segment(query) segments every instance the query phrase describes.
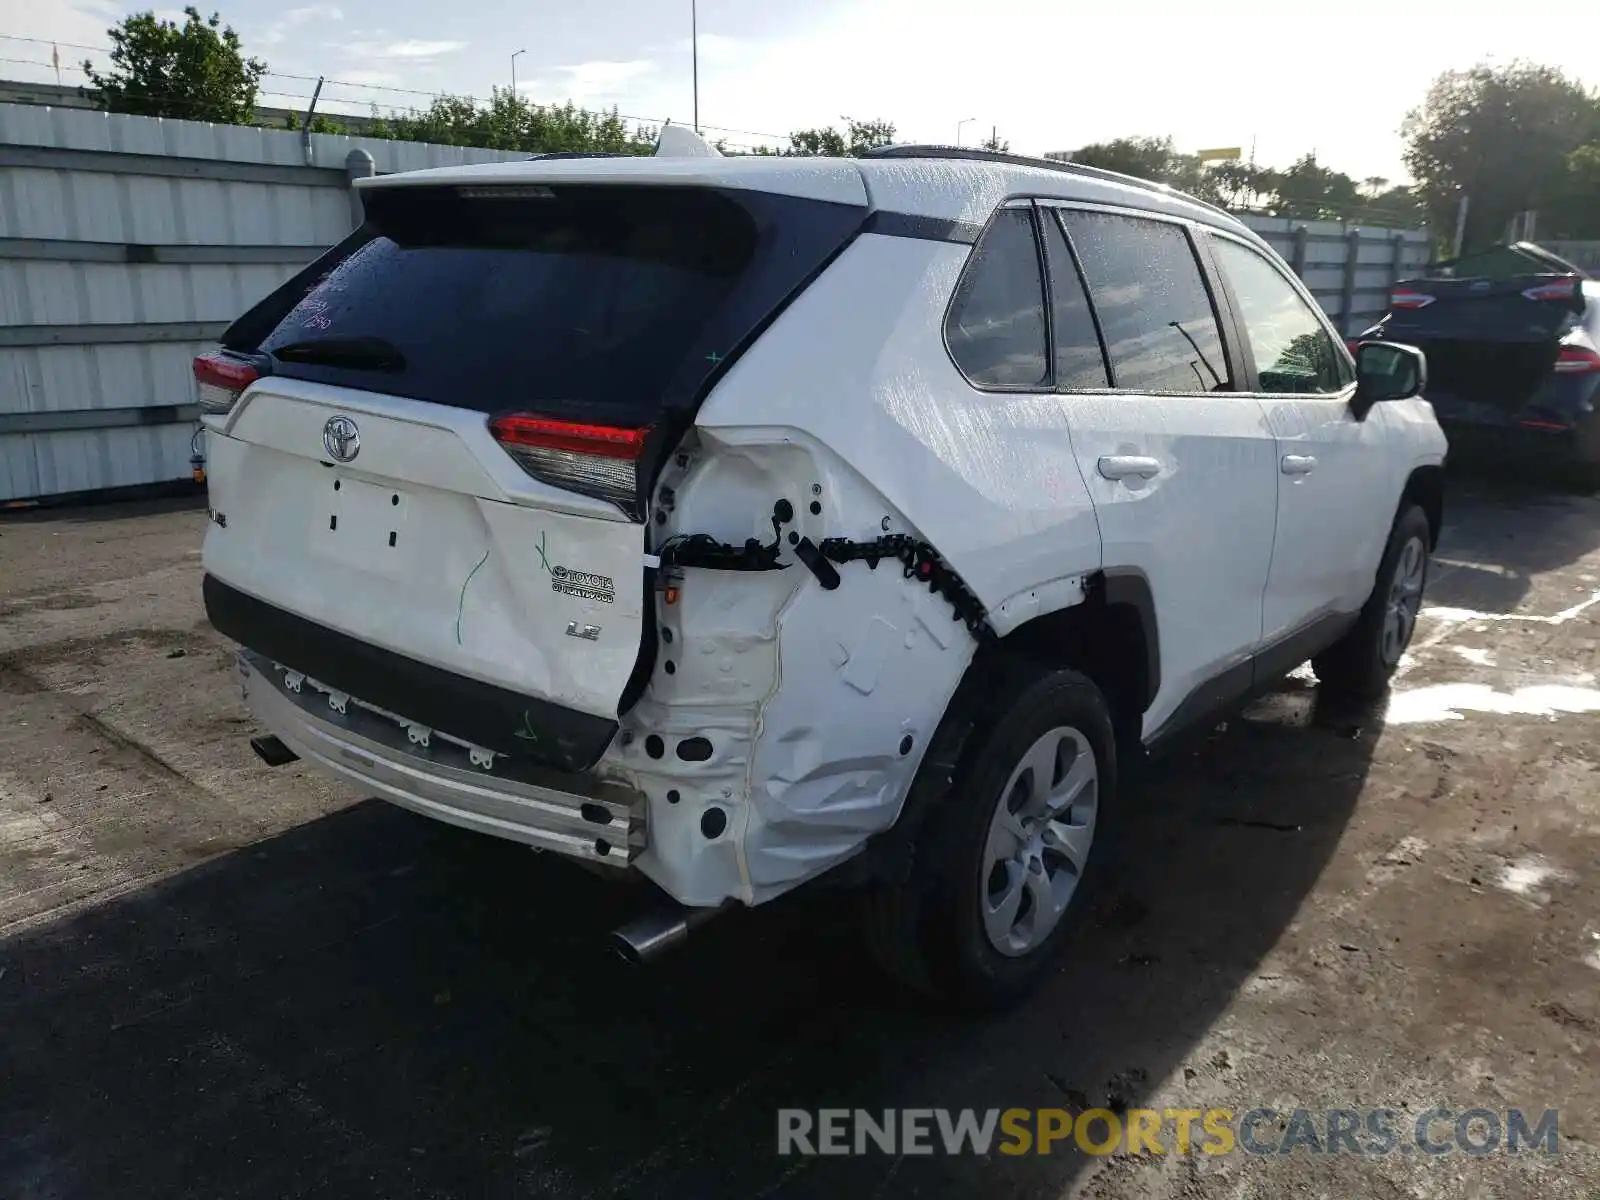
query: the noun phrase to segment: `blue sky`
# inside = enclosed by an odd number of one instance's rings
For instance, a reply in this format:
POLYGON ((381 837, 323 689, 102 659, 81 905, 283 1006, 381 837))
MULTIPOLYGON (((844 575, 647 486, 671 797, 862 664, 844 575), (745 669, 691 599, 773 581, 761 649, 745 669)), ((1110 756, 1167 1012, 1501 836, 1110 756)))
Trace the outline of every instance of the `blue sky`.
MULTIPOLYGON (((700 112, 703 124, 737 130, 729 140, 743 143, 848 116, 894 119, 904 140, 953 141, 958 128, 969 143, 995 127, 1018 151, 1041 153, 1126 134, 1171 134, 1182 149, 1253 145, 1259 161, 1279 166, 1312 149, 1323 163, 1354 175, 1402 179, 1399 125, 1437 71, 1528 56, 1600 83, 1590 39, 1551 35, 1573 27, 1573 6, 1553 0, 1523 0, 1512 10, 1441 0, 1391 0, 1378 10, 1266 0, 1214 0, 1206 5, 1152 0, 1106 5, 1043 0, 763 0, 699 0, 700 112)), ((325 76, 359 86, 327 87, 325 107, 426 103, 426 97, 376 90, 391 87, 482 95, 510 83, 512 51, 525 48, 516 65, 519 90, 532 99, 618 107, 625 115, 690 120, 689 0, 613 0, 555 5, 423 0, 229 0, 221 14, 277 75, 266 80, 267 102, 292 106, 312 85, 289 76, 325 76)), ((132 6, 105 0, 0 0, 0 35, 58 41, 68 69, 86 54, 65 44, 104 45, 104 30, 132 6)), ((0 40, 2 58, 50 61, 50 45, 0 40)), ((7 60, 0 74, 22 79, 53 79, 51 67, 7 60)))

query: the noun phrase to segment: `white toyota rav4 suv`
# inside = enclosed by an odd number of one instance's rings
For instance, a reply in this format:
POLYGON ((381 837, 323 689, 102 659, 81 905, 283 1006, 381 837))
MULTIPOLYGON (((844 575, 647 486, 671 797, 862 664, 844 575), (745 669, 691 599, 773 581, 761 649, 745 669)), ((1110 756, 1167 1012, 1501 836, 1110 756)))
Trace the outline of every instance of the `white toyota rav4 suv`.
POLYGON ((416 172, 365 180, 363 227, 239 319, 195 368, 208 436, 211 520, 204 548, 204 600, 212 624, 234 642, 264 759, 304 759, 413 811, 599 866, 643 873, 677 904, 622 934, 645 957, 724 904, 759 905, 825 873, 861 887, 870 939, 891 971, 937 996, 974 1003, 1014 997, 1047 965, 1118 802, 1119 762, 1215 716, 1310 658, 1325 688, 1380 693, 1409 639, 1441 521, 1444 438, 1420 393, 1425 363, 1404 345, 1348 347, 1279 257, 1230 215, 1164 188, 1089 168, 968 151, 898 146, 856 160, 719 156, 696 143, 689 154, 648 158, 561 158, 416 172))

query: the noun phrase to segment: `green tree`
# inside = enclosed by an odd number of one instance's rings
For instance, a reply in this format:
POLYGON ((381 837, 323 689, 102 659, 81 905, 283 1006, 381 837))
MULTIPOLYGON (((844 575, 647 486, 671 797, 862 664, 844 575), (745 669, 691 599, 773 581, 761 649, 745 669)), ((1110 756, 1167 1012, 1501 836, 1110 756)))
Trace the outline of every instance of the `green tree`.
POLYGON ((1600 140, 1600 116, 1595 95, 1554 68, 1519 61, 1500 69, 1484 65, 1440 75, 1432 84, 1421 107, 1409 113, 1401 132, 1405 140, 1404 162, 1417 182, 1417 190, 1436 230, 1454 230, 1461 197, 1469 198, 1464 246, 1470 250, 1499 242, 1510 219, 1519 211, 1571 206, 1574 183, 1570 157, 1582 146, 1600 140))
POLYGON ((862 157, 871 149, 893 144, 897 127, 891 122, 880 119, 860 121, 843 116, 846 128, 843 132, 831 127, 793 131, 790 135, 790 147, 783 153, 801 156, 862 157))
POLYGON ((1600 140, 1580 147, 1567 157, 1567 176, 1562 215, 1567 227, 1564 232, 1575 238, 1589 238, 1600 237, 1600 140))
POLYGON ((1351 176, 1323 166, 1309 153, 1286 169, 1276 170, 1237 161, 1204 164, 1195 156, 1177 152, 1170 137, 1123 137, 1086 146, 1071 153, 1071 161, 1165 184, 1209 202, 1233 209, 1256 210, 1302 219, 1340 219, 1395 226, 1414 226, 1424 217, 1411 190, 1377 177, 1366 180, 1366 194, 1351 176))
POLYGON ((847 153, 845 138, 838 130, 829 127, 794 131, 790 135, 790 145, 786 153, 791 155, 810 156, 844 157, 847 153))
POLYGON ((1071 161, 1167 185, 1213 203, 1225 203, 1224 184, 1242 185, 1243 177, 1236 174, 1219 175, 1220 168, 1208 168, 1195 156, 1177 152, 1171 137, 1136 136, 1114 139, 1107 142, 1090 144, 1071 153, 1071 161))
POLYGON ((1409 228, 1429 224, 1429 213, 1414 189, 1403 185, 1391 185, 1371 196, 1353 216, 1361 222, 1395 228, 1409 228))
POLYGON ((1226 207, 1240 209, 1264 209, 1272 196, 1273 174, 1270 170, 1235 160, 1226 160, 1214 164, 1206 172, 1206 186, 1209 193, 1208 198, 1226 207))
POLYGON ((88 60, 82 64, 97 102, 107 111, 233 124, 251 123, 260 81, 268 66, 260 60, 243 56, 239 37, 231 27, 222 26, 216 13, 204 20, 196 8, 186 7, 184 24, 160 20, 150 11, 130 15, 107 31, 112 44, 110 70, 102 75, 88 60))
POLYGON ((1177 166, 1177 156, 1171 137, 1121 137, 1107 142, 1089 144, 1072 152, 1070 161, 1156 182, 1169 182, 1177 166))
POLYGON ((486 105, 471 97, 437 96, 427 109, 377 121, 370 135, 401 140, 535 153, 576 152, 651 155, 658 131, 646 126, 629 126, 616 111, 591 111, 572 105, 537 105, 506 89, 495 89, 486 105))
POLYGON ((1321 166, 1313 153, 1307 153, 1286 170, 1271 172, 1264 182, 1268 182, 1273 195, 1269 207, 1274 214, 1309 220, 1350 218, 1363 206, 1357 183, 1346 174, 1321 166))
POLYGON ((1000 137, 996 132, 992 132, 991 137, 980 143, 980 148, 987 151, 1003 153, 1009 152, 1011 147, 1008 140, 1000 137))

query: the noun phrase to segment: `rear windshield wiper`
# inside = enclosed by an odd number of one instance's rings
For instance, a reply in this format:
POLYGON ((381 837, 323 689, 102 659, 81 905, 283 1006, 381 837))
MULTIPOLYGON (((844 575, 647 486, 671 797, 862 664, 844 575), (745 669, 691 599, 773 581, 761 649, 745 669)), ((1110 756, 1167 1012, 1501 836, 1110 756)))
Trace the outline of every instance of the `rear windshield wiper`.
POLYGON ((406 361, 400 350, 387 340, 375 337, 332 337, 289 342, 268 352, 280 361, 320 364, 378 371, 400 371, 405 369, 406 361))

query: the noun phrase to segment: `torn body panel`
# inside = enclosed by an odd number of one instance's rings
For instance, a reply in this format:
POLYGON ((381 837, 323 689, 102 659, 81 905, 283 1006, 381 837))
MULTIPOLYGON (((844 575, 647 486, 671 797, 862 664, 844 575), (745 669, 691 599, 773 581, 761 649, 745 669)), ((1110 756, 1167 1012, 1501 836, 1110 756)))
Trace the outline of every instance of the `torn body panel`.
POLYGON ((602 765, 649 797, 651 838, 637 866, 684 903, 704 905, 731 897, 761 903, 857 853, 871 835, 892 826, 928 739, 978 645, 948 601, 892 558, 842 564, 838 586, 827 589, 795 552, 801 541, 824 546, 830 537, 863 542, 885 535, 919 536, 888 503, 829 451, 787 430, 726 430, 704 436, 677 474, 664 482, 674 504, 659 532, 664 540, 700 533, 723 545, 772 544, 774 506, 793 514, 776 539, 779 570, 679 567, 657 602, 662 635, 650 686, 623 720, 623 733, 602 765))

